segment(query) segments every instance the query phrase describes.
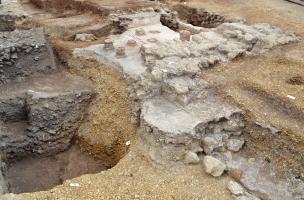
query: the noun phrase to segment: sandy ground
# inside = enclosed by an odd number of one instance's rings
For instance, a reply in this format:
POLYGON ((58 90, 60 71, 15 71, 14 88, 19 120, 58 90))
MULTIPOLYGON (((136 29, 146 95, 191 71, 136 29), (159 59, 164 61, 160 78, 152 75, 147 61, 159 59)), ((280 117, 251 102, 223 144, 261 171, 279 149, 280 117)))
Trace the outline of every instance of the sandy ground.
MULTIPOLYGON (((88 118, 92 123, 95 119, 112 126, 106 126, 105 132, 98 122, 93 127, 91 136, 98 146, 107 144, 105 139, 109 130, 117 130, 117 140, 120 146, 116 155, 123 156, 127 149, 123 146, 126 139, 131 138, 133 147, 129 153, 113 168, 94 175, 85 175, 66 182, 49 191, 15 196, 9 195, 1 199, 146 199, 211 199, 232 199, 225 186, 225 178, 221 179, 212 178, 204 173, 201 165, 189 166, 185 167, 180 165, 175 166, 168 169, 160 166, 155 166, 145 158, 136 146, 136 138, 128 121, 128 117, 124 118, 118 115, 126 111, 128 102, 123 104, 117 98, 126 98, 124 88, 113 86, 114 93, 112 106, 120 106, 122 110, 110 115, 110 119, 105 117, 111 107, 103 107, 107 101, 101 97, 104 91, 108 98, 111 93, 103 90, 111 88, 111 81, 107 82, 107 78, 117 77, 110 72, 104 73, 102 69, 98 70, 88 62, 88 68, 84 70, 82 75, 90 78, 97 83, 97 87, 101 96, 96 101, 88 118), (110 121, 116 118, 125 123, 118 127, 110 121), (71 187, 69 183, 79 183, 81 187, 71 187), (120 137, 127 132, 127 136, 120 137), (123 126, 128 123, 128 127, 123 126)), ((267 156, 273 156, 270 150, 269 141, 273 142, 274 146, 282 147, 282 160, 292 157, 291 161, 282 162, 283 169, 293 166, 299 173, 303 172, 303 165, 295 166, 302 162, 300 156, 290 154, 292 148, 299 151, 303 146, 303 109, 303 85, 286 83, 295 76, 304 76, 303 65, 303 41, 296 44, 292 44, 278 48, 264 55, 256 57, 248 57, 237 60, 232 63, 220 65, 206 72, 203 77, 220 89, 225 97, 247 111, 249 124, 257 120, 272 124, 283 129, 283 134, 274 142, 272 137, 258 129, 248 133, 252 143, 248 143, 247 152, 253 155, 258 153, 267 156), (292 95, 297 98, 292 101, 285 96, 292 95), (291 147, 290 142, 286 143, 291 137, 295 145, 291 147), (274 103, 272 96, 278 99, 277 107, 274 103), (291 109, 291 114, 287 112, 286 107, 291 109), (300 161, 294 163, 297 156, 300 161)), ((214 1, 208 0, 194 0, 187 3, 196 7, 202 7, 226 15, 243 17, 250 23, 267 22, 285 29, 292 30, 304 37, 304 22, 303 7, 294 5, 281 0, 270 0, 266 1, 260 0, 249 1, 235 0, 218 0, 214 1)), ((58 55, 68 57, 73 47, 89 45, 88 43, 75 43, 52 40, 58 51, 58 55)), ((126 84, 121 80, 116 80, 121 84, 126 84)), ((280 159, 274 162, 281 163, 280 159)))
POLYGON ((37 199, 60 199, 64 200, 69 199, 95 199, 119 199, 123 200, 128 199, 141 199, 148 200, 153 199, 158 200, 162 199, 175 200, 193 199, 202 200, 209 200, 220 199, 224 200, 232 199, 225 185, 225 178, 217 179, 205 174, 201 165, 187 166, 179 165, 169 168, 164 168, 160 166, 155 166, 151 163, 135 148, 134 148, 113 168, 94 175, 85 175, 66 182, 64 184, 54 188, 49 191, 18 195, 7 195, 0 198, 9 200, 20 199, 30 200, 37 199), (71 187, 70 183, 78 183, 81 187, 71 187))

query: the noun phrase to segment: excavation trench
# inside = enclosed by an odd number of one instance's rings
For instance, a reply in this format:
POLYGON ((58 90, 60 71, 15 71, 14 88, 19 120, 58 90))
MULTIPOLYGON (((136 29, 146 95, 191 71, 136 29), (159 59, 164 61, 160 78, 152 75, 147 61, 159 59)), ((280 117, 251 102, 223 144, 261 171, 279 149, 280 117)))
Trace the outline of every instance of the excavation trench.
POLYGON ((95 98, 97 94, 95 87, 90 81, 75 75, 66 72, 58 65, 42 28, 27 30, 18 30, 11 32, 0 32, 0 64, 3 68, 0 81, 0 195, 6 193, 16 193, 33 192, 51 189, 67 180, 86 174, 98 173, 111 167, 118 162, 111 160, 111 155, 106 159, 95 158, 99 155, 88 151, 84 152, 78 143, 78 132, 79 128, 89 114, 87 110, 93 103, 100 104, 99 100, 95 98))
POLYGON ((94 158, 88 153, 81 151, 78 145, 74 144, 67 150, 51 156, 40 156, 38 157, 30 156, 17 160, 8 160, 5 165, 4 175, 7 186, 7 192, 16 194, 20 193, 24 193, 48 190, 58 185, 62 184, 65 180, 74 178, 80 176, 84 174, 93 174, 108 169, 108 167, 103 160, 98 159, 94 158))

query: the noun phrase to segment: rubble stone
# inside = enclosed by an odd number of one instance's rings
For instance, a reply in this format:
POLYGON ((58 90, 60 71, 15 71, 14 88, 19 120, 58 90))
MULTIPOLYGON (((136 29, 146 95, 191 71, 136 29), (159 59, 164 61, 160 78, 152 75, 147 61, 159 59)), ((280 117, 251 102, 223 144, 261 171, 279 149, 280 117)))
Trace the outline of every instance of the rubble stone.
POLYGON ((83 33, 81 34, 76 34, 75 39, 75 41, 91 41, 96 40, 96 37, 92 34, 83 33))
POLYGON ((50 47, 45 37, 44 31, 41 27, 36 29, 20 31, 18 30, 11 32, 0 32, 0 63, 1 67, 0 78, 0 82, 3 83, 10 81, 23 79, 37 73, 50 73, 56 71, 56 68, 52 49, 50 47), (11 51, 12 48, 15 51, 11 51))
POLYGON ((232 194, 238 196, 239 196, 243 194, 244 194, 244 188, 238 183, 234 181, 229 181, 227 185, 227 187, 232 194))
POLYGON ((206 137, 203 139, 203 143, 204 151, 207 155, 208 154, 212 153, 215 148, 217 147, 218 143, 215 138, 211 137, 206 137))
POLYGON ((200 160, 197 154, 197 153, 191 151, 187 151, 185 155, 185 159, 184 157, 185 163, 190 164, 195 164, 199 163, 200 160))
POLYGON ((227 146, 228 150, 235 152, 241 151, 239 150, 243 147, 244 143, 244 139, 243 138, 239 139, 231 138, 233 139, 229 139, 227 142, 227 146))
POLYGON ((226 168, 225 164, 223 163, 219 160, 211 156, 205 156, 203 160, 203 165, 207 173, 212 175, 213 176, 217 177, 221 176, 226 168))

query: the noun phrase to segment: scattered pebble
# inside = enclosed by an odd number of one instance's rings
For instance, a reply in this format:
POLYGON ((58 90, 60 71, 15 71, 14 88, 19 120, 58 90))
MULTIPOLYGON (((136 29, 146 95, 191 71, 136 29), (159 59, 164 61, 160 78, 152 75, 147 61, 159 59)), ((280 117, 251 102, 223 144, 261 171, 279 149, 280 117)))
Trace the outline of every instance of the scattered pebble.
POLYGON ((287 96, 288 98, 294 100, 296 99, 294 96, 288 95, 287 96))
POLYGON ((126 142, 126 146, 130 146, 131 145, 131 141, 130 140, 126 142))
POLYGON ((78 183, 70 183, 70 185, 69 183, 70 187, 80 187, 80 184, 78 183))

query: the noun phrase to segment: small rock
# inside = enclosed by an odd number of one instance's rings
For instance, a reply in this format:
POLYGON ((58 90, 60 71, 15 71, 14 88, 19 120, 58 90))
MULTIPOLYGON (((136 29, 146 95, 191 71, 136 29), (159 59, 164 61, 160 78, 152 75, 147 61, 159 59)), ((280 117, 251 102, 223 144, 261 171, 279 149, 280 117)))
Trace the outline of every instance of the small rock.
POLYGON ((29 48, 26 48, 25 52, 28 53, 30 53, 32 51, 32 47, 27 47, 29 48))
POLYGON ((207 173, 212 175, 213 176, 217 177, 221 176, 226 168, 226 165, 219 160, 211 156, 205 156, 203 160, 203 165, 207 173))
POLYGON ((207 154, 213 153, 212 152, 217 145, 218 142, 212 137, 208 137, 208 136, 204 138, 203 140, 203 144, 204 152, 207 154))
POLYGON ((92 34, 82 33, 84 34, 76 34, 75 39, 75 41, 91 41, 96 40, 96 37, 92 34))
POLYGON ((131 141, 130 140, 126 142, 126 146, 130 146, 131 145, 131 141))
POLYGON ((235 152, 237 152, 243 147, 244 143, 244 139, 242 138, 240 139, 229 139, 227 142, 227 148, 232 151, 235 152))
POLYGON ((243 194, 244 194, 244 188, 238 183, 234 181, 229 181, 227 185, 227 187, 231 193, 237 196, 239 196, 243 194))
POLYGON ((78 183, 70 183, 70 185, 69 183, 70 187, 80 187, 80 184, 78 183))
POLYGON ((12 59, 17 59, 18 57, 17 53, 13 53, 11 56, 12 59))
POLYGON ((269 124, 267 124, 260 122, 255 122, 256 125, 261 127, 262 128, 269 129, 267 130, 271 131, 272 134, 275 135, 281 132, 280 130, 274 127, 269 124))
POLYGON ((200 153, 204 151, 203 148, 201 148, 199 144, 194 143, 192 144, 191 145, 190 150, 195 153, 200 153))
POLYGON ((39 61, 39 57, 37 55, 34 59, 35 61, 39 61))
POLYGON ((139 199, 141 197, 137 194, 135 194, 134 197, 135 199, 139 199))
POLYGON ((224 151, 220 153, 224 156, 224 158, 227 160, 232 160, 232 153, 229 151, 224 151))
POLYGON ((17 50, 16 49, 15 47, 11 47, 11 53, 13 53, 17 50))
POLYGON ((187 151, 185 155, 184 161, 186 162, 184 163, 191 164, 195 164, 199 163, 200 160, 197 154, 197 153, 191 151, 187 151))

